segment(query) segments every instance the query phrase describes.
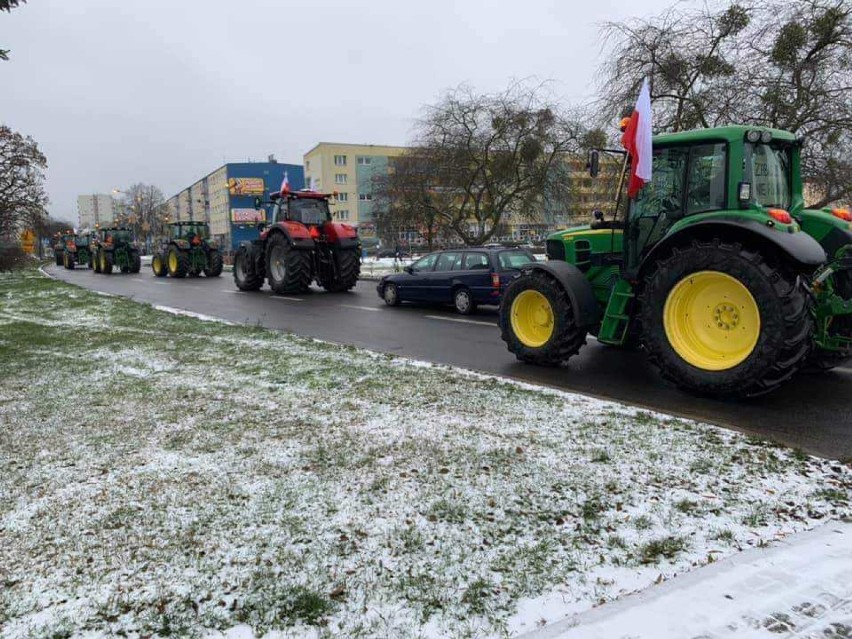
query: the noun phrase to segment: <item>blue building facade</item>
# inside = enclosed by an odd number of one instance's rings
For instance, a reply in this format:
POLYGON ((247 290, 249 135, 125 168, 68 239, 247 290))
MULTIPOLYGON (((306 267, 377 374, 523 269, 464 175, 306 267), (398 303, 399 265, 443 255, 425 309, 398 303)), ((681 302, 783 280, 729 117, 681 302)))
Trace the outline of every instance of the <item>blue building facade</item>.
POLYGON ((279 190, 285 173, 292 191, 304 188, 304 171, 302 165, 282 163, 273 160, 266 162, 227 163, 167 200, 170 221, 185 221, 194 220, 207 222, 210 226, 211 235, 220 242, 225 250, 234 250, 241 241, 257 239, 259 235, 257 223, 267 221, 268 208, 264 207, 258 212, 254 207, 255 196, 267 199, 269 192, 279 190))

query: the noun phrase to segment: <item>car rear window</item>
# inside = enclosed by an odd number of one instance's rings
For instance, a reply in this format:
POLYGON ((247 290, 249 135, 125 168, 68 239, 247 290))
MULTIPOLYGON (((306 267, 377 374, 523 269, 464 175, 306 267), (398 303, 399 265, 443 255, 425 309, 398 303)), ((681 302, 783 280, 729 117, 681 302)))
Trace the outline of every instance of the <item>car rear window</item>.
POLYGON ((500 265, 502 269, 517 269, 522 267, 527 264, 534 262, 535 258, 528 252, 520 250, 511 250, 509 251, 504 251, 499 253, 498 257, 500 265))

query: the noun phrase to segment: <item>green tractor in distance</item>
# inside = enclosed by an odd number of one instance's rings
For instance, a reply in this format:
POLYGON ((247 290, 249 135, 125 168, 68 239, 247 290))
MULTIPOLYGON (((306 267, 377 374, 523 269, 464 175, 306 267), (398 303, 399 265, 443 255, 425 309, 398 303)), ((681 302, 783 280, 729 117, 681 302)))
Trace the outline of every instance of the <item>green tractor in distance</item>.
POLYGON ((55 263, 58 266, 64 265, 64 254, 66 245, 68 241, 73 241, 75 236, 73 232, 69 230, 62 234, 57 233, 55 236, 53 248, 54 253, 55 263))
MULTIPOLYGON (((744 397, 760 395, 778 388, 811 360, 840 362, 852 352, 850 271, 852 267, 852 225, 830 213, 804 210, 800 165, 800 141, 785 131, 734 126, 662 135, 654 137, 652 180, 629 205, 625 220, 606 220, 599 213, 591 224, 552 234, 547 241, 548 262, 527 266, 505 291, 500 311, 501 334, 510 351, 523 361, 546 365, 563 365, 580 350, 590 333, 601 343, 622 346, 638 341, 664 377, 685 390, 712 396, 744 397)), ((592 175, 597 175, 599 152, 590 155, 592 175)))
POLYGON ((118 266, 122 273, 139 273, 141 266, 141 259, 138 247, 133 238, 132 230, 124 227, 108 227, 97 231, 97 245, 95 257, 95 272, 108 275, 112 273, 113 267, 118 266))
POLYGON ((90 245, 90 233, 85 233, 65 240, 65 246, 63 254, 63 263, 65 268, 70 270, 75 268, 76 264, 85 265, 92 268, 92 255, 90 245))
POLYGON ((155 252, 152 259, 152 269, 155 277, 164 277, 168 275, 174 278, 182 278, 186 276, 199 276, 202 272, 208 277, 219 277, 223 269, 223 258, 216 241, 209 238, 209 227, 205 222, 177 222, 169 224, 169 235, 155 252))

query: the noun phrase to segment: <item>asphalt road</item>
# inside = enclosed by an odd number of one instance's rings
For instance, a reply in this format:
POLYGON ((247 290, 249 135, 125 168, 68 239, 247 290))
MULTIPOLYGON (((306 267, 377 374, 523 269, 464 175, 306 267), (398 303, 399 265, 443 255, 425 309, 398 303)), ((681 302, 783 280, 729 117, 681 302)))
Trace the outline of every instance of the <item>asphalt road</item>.
POLYGON ((651 408, 720 425, 784 443, 823 457, 852 460, 852 368, 817 376, 801 376, 770 396, 746 401, 723 401, 692 397, 663 382, 640 352, 629 352, 601 345, 592 340, 565 369, 541 368, 517 362, 498 335, 496 309, 482 308, 474 315, 463 318, 448 308, 407 305, 389 309, 377 296, 374 281, 361 281, 351 294, 329 294, 317 289, 299 296, 275 296, 267 289, 253 293, 238 292, 228 271, 219 278, 157 279, 146 264, 140 274, 101 276, 81 267, 73 271, 50 265, 46 270, 60 279, 94 290, 130 297, 134 300, 174 307, 242 323, 247 323, 427 361, 450 364, 651 408))

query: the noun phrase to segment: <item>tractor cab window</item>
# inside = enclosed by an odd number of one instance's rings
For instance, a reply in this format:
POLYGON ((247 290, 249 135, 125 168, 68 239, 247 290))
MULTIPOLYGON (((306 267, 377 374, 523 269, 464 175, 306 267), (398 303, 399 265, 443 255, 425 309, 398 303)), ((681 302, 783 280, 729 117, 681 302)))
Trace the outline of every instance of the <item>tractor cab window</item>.
POLYGON ((646 184, 632 204, 630 212, 630 224, 634 230, 630 235, 633 245, 630 254, 633 260, 638 259, 641 253, 659 240, 674 221, 683 216, 683 198, 689 155, 689 148, 685 147, 658 148, 653 150, 652 179, 650 183, 646 184))
POLYGON ((325 199, 303 198, 292 198, 289 202, 289 207, 290 219, 305 224, 321 224, 328 220, 330 216, 328 203, 325 199))
POLYGON ((745 179, 752 184, 752 200, 761 206, 768 207, 786 209, 790 207, 792 198, 791 183, 791 155, 789 146, 784 146, 768 144, 754 144, 748 143, 746 147, 745 160, 746 164, 745 179))
POLYGON ((85 236, 81 236, 77 238, 76 243, 79 246, 88 246, 89 244, 89 237, 90 236, 86 235, 85 236))
POLYGON ((726 195, 726 145, 721 143, 695 146, 690 149, 689 174, 686 197, 686 211, 687 215, 722 209, 725 207, 726 195))

